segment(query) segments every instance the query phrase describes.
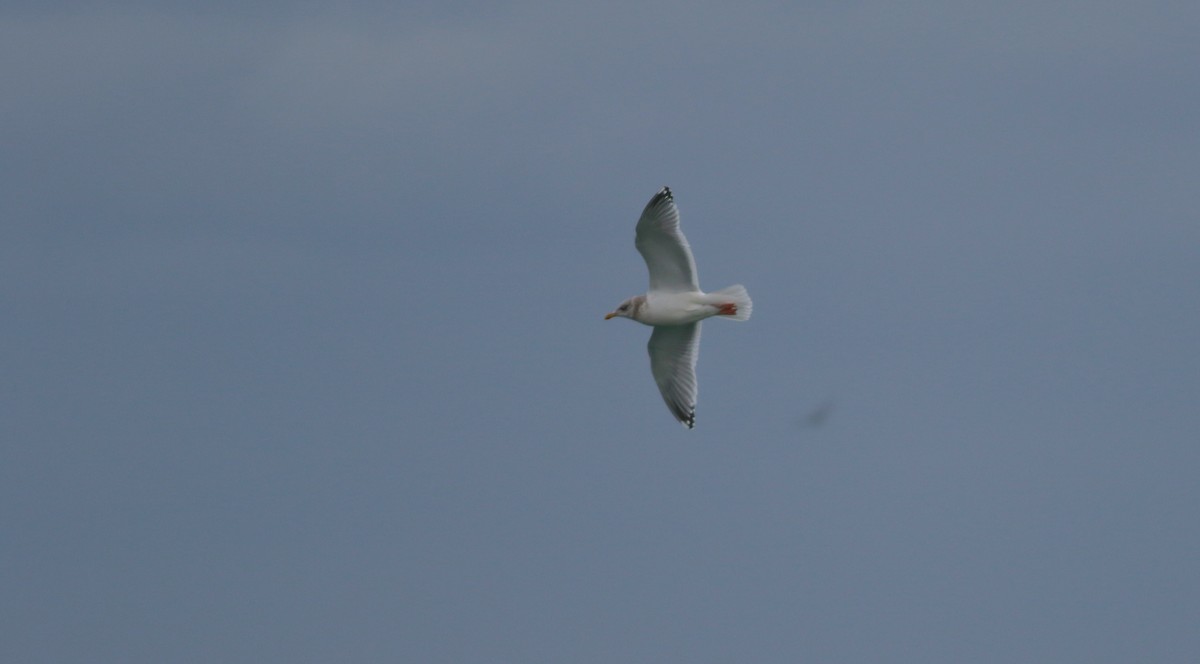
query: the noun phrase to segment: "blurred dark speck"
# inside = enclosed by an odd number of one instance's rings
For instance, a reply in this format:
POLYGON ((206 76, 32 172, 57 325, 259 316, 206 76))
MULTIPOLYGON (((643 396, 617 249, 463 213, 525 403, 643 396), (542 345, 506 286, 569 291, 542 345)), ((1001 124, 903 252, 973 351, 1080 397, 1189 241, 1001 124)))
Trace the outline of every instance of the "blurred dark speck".
POLYGON ((834 403, 832 399, 827 399, 812 409, 808 413, 803 419, 803 424, 808 428, 819 428, 825 425, 831 416, 834 409, 834 403))

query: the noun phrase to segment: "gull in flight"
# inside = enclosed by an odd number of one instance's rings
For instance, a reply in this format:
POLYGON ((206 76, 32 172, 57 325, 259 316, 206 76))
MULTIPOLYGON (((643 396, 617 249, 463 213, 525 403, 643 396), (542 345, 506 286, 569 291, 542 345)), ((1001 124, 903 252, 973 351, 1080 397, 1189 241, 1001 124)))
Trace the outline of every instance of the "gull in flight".
POLYGON ((689 429, 694 427, 698 389, 695 371, 699 348, 701 320, 714 316, 741 321, 749 319, 752 311, 752 301, 743 285, 735 285, 710 293, 701 292, 691 250, 680 228, 679 213, 669 187, 663 187, 647 204, 636 226, 635 246, 646 262, 649 273, 649 291, 627 299, 604 318, 625 317, 653 327, 648 346, 653 377, 669 410, 676 419, 689 429))

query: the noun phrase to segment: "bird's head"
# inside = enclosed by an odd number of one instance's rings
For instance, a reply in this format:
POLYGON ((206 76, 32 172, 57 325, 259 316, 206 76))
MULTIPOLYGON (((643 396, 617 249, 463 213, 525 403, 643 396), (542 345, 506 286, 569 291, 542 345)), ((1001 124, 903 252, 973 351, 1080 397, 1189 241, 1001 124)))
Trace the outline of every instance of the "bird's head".
POLYGON ((628 299, 623 302, 613 311, 605 315, 605 320, 617 317, 624 317, 636 320, 645 302, 645 296, 640 295, 628 299))

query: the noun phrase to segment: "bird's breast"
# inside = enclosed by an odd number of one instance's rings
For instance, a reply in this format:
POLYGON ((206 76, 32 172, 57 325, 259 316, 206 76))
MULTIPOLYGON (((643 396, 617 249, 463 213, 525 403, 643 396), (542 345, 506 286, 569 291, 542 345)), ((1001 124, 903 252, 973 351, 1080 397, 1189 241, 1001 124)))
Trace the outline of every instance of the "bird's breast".
POLYGON ((649 325, 682 325, 692 323, 714 315, 715 309, 704 301, 704 294, 700 292, 683 292, 681 293, 647 293, 646 303, 638 317, 639 322, 649 325))

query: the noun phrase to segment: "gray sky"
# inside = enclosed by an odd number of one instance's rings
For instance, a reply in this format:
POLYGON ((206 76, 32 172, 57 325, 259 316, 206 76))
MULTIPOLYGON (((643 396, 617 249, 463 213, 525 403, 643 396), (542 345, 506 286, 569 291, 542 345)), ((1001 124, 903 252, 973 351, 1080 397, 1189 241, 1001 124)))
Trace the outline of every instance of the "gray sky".
POLYGON ((98 11, 79 3, 10 3, 0 15, 0 295, 3 303, 0 438, 0 660, 11 662, 1193 662, 1200 659, 1200 352, 1200 85, 1200 5, 1182 2, 926 3, 547 3, 211 3, 205 11, 117 1, 98 11), (672 421, 649 376, 645 327, 601 315, 646 285, 632 230, 641 206, 663 184, 673 187, 706 289, 744 282, 757 305, 751 322, 705 324, 696 430, 672 421))

